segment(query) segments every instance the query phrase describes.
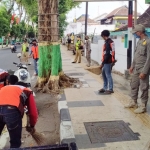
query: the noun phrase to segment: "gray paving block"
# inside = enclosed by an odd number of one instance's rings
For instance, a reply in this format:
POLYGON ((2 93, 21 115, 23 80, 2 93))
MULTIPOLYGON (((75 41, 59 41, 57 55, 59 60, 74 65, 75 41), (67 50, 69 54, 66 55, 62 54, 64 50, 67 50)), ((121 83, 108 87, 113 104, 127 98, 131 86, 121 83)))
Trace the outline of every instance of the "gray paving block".
POLYGON ((66 73, 67 72, 72 72, 77 71, 75 69, 73 70, 67 70, 63 71, 66 73))
POLYGON ((82 81, 81 80, 82 84, 87 84, 87 82, 86 81, 82 81))
POLYGON ((72 59, 62 59, 62 61, 65 61, 70 60, 72 59))
POLYGON ((129 90, 127 88, 120 85, 118 88, 120 90, 125 90, 123 91, 129 90))
POLYGON ((69 76, 84 76, 84 73, 76 72, 72 73, 65 73, 69 76))
POLYGON ((94 79, 84 79, 89 82, 95 81, 96 82, 98 82, 94 79))
POLYGON ((61 109, 60 112, 60 117, 61 121, 71 121, 71 119, 70 114, 68 109, 61 109))
POLYGON ((68 104, 68 107, 89 107, 100 106, 104 106, 104 104, 99 100, 93 100, 89 101, 75 101, 66 103, 68 104))
POLYGON ((96 143, 92 144, 94 143, 91 144, 90 140, 87 134, 78 134, 80 135, 75 135, 76 139, 76 143, 78 148, 81 149, 89 149, 89 150, 93 148, 99 148, 107 146, 103 143, 96 143))

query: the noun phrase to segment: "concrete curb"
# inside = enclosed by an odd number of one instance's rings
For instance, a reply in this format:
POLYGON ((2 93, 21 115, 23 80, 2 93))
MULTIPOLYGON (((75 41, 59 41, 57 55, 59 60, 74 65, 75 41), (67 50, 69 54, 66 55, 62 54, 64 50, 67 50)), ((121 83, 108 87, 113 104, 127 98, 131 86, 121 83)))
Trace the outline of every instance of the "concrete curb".
POLYGON ((61 94, 59 97, 58 105, 58 109, 60 116, 60 138, 61 144, 69 144, 70 149, 72 150, 76 150, 78 149, 76 145, 76 142, 74 133, 72 124, 70 115, 69 108, 68 108, 65 94, 61 94), (72 144, 73 146, 73 147, 71 146, 72 144))
POLYGON ((10 49, 10 46, 6 47, 0 48, 0 50, 10 49))

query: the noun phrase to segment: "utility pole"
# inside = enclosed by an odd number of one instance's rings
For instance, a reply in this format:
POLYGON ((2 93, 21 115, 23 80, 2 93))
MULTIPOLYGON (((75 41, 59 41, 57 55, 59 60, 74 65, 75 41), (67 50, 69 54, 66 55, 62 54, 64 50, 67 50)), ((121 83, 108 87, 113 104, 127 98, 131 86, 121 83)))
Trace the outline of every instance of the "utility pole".
MULTIPOLYGON (((134 5, 135 3, 134 8, 134 26, 137 25, 137 0, 135 0, 135 1, 134 5)), ((134 42, 133 40, 134 46, 134 51, 136 47, 136 38, 134 36, 134 42)))
POLYGON ((132 58, 132 33, 131 32, 133 24, 133 1, 129 1, 128 17, 128 42, 127 57, 127 68, 128 70, 131 66, 132 58))
POLYGON ((87 34, 87 28, 88 16, 88 2, 86 2, 86 8, 85 21, 85 37, 87 34))

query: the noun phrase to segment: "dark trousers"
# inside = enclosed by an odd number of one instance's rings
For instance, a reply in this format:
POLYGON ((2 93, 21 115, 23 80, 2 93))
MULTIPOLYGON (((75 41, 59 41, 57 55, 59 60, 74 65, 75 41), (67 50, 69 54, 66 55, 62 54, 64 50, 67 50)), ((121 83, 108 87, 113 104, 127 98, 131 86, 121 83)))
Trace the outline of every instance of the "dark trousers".
POLYGON ((21 142, 22 126, 22 118, 21 114, 17 108, 12 106, 0 106, 0 136, 2 133, 2 131, 5 125, 6 125, 9 133, 10 139, 10 148, 19 148, 21 146, 21 142))

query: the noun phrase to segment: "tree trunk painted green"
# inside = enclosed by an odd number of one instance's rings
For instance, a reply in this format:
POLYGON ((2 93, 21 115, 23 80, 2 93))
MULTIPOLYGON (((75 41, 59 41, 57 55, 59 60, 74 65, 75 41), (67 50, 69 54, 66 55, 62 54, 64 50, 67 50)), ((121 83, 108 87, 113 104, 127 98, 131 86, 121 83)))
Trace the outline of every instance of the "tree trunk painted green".
POLYGON ((60 49, 60 45, 58 44, 54 45, 39 46, 39 57, 40 55, 39 64, 39 72, 38 76, 41 78, 46 78, 52 76, 59 76, 59 74, 62 70, 62 61, 60 49))
POLYGON ((60 48, 60 44, 58 43, 59 39, 59 26, 58 15, 59 17, 58 10, 58 0, 38 0, 38 7, 39 5, 38 12, 38 48, 39 52, 38 73, 38 77, 37 81, 36 86, 38 90, 42 90, 44 92, 48 92, 48 93, 52 91, 57 93, 60 92, 60 88, 70 87, 75 81, 75 80, 67 76, 63 73, 62 66, 62 61, 60 48))

